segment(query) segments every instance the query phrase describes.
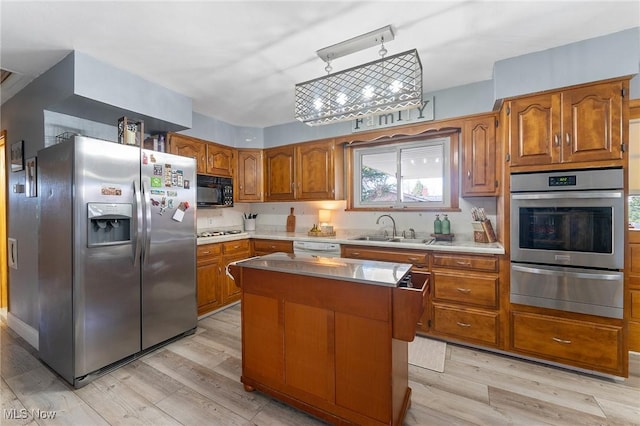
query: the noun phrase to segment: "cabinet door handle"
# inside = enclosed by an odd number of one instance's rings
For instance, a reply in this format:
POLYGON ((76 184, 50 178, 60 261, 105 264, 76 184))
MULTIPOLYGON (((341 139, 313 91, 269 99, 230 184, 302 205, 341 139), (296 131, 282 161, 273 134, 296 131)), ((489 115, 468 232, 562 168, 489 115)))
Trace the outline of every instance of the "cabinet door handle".
POLYGON ((554 137, 554 142, 555 146, 559 146, 560 144, 559 138, 560 139, 558 134, 555 134, 554 137))
POLYGON ((360 253, 358 252, 354 252, 350 254, 353 256, 360 256, 360 253))
POLYGON ((465 327, 466 328, 471 327, 471 324, 467 323, 459 322, 457 322, 457 325, 461 327, 465 327))
POLYGON ((209 251, 203 251, 200 253, 206 255, 212 253, 209 251))
POLYGON ((571 142, 571 138, 569 133, 567 131, 565 138, 567 147, 568 146, 570 146, 571 142))
POLYGON ((465 266, 471 266, 471 262, 465 261, 456 261, 457 266, 458 265, 465 266))
POLYGON ((418 258, 412 257, 408 257, 410 258, 406 258, 410 261, 413 262, 418 261, 418 258))
POLYGON ((468 180, 469 179, 471 179, 471 173, 470 169, 467 173, 468 180))
POLYGON ((556 342, 563 344, 570 344, 573 342, 570 340, 566 340, 555 337, 553 337, 552 340, 554 340, 556 342))
POLYGON ((463 293, 467 294, 471 292, 471 289, 465 288, 456 288, 457 291, 463 293))

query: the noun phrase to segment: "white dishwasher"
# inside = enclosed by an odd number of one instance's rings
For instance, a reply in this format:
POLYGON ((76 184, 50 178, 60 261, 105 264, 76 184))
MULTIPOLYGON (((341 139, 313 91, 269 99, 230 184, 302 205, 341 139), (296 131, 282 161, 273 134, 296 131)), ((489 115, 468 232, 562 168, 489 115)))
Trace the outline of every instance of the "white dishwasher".
POLYGON ((294 254, 309 254, 324 257, 340 257, 341 253, 340 244, 336 243, 302 240, 295 240, 293 243, 293 248, 294 254))

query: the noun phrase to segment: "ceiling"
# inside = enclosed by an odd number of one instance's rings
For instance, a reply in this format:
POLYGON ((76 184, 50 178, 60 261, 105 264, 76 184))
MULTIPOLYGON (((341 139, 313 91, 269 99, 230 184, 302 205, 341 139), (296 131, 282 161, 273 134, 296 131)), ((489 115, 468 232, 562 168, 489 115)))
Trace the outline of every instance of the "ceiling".
MULTIPOLYGON (((429 92, 490 79, 496 61, 640 26, 640 2, 636 1, 391 1, 335 1, 323 2, 301 1, 136 1, 120 2, 98 1, 45 2, 0 0, 0 67, 17 73, 1 85, 3 103, 32 80, 58 62, 73 49, 192 98, 194 111, 239 126, 262 128, 294 121, 294 84, 325 75, 325 63, 315 55, 317 50, 387 25, 394 28, 395 40, 384 44, 390 55, 414 48, 418 50, 424 69, 424 92, 429 92)), ((332 61, 334 72, 379 58, 377 46, 332 61)))

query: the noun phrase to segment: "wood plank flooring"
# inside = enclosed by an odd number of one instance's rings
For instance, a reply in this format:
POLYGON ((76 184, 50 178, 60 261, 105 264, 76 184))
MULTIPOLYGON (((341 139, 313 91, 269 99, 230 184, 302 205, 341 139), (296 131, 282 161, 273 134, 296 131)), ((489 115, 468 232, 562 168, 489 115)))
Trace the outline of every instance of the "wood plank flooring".
MULTIPOLYGON (((309 426, 326 424, 257 392, 245 393, 239 379, 241 369, 240 306, 236 305, 201 320, 196 333, 166 346, 95 380, 79 390, 74 390, 38 360, 36 351, 3 323, 0 327, 0 389, 2 410, 0 425, 210 425, 309 426)), ((412 404, 404 425, 640 425, 640 356, 632 353, 629 379, 622 382, 588 375, 496 354, 448 344, 444 373, 440 373, 410 365, 410 385, 412 389, 412 404)))

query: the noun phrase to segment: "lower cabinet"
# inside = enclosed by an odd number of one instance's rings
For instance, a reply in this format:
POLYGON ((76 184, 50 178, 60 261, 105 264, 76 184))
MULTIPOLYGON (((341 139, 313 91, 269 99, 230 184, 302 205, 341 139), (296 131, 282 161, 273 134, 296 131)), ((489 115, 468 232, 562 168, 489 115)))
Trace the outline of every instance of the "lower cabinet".
POLYGON ((600 322, 578 319, 565 318, 547 314, 513 311, 511 315, 511 350, 524 354, 560 363, 567 364, 590 370, 594 370, 620 376, 627 376, 628 354, 624 349, 623 340, 623 320, 610 320, 604 319, 600 322))
POLYGON ((202 245, 197 246, 197 304, 198 316, 203 315, 240 299, 240 289, 236 286, 234 281, 226 275, 225 268, 230 262, 250 257, 250 244, 249 239, 202 245))
MULTIPOLYGON (((426 251, 407 249, 351 245, 341 245, 341 256, 348 258, 396 262, 412 264, 412 271, 416 271, 429 274, 429 255, 426 251)), ((430 311, 427 307, 424 312, 417 325, 417 331, 423 333, 429 332, 430 311)))
POLYGON ((413 283, 416 288, 393 288, 338 280, 317 276, 290 274, 267 270, 237 267, 232 270, 242 288, 242 382, 248 391, 259 390, 309 412, 333 424, 386 425, 401 425, 406 411, 410 404, 411 391, 408 387, 408 371, 407 342, 414 339, 416 321, 425 302, 426 294, 424 277, 417 277, 413 283), (396 302, 405 309, 394 309, 396 302))
POLYGON ((260 256, 265 255, 276 252, 293 253, 293 242, 289 240, 281 240, 259 239, 252 239, 252 251, 255 256, 260 256))
POLYGON ((220 292, 220 286, 221 272, 220 268, 221 252, 221 244, 207 244, 197 246, 197 312, 198 316, 202 315, 215 309, 221 305, 220 292))
POLYGON ((236 284, 234 280, 226 274, 226 267, 229 263, 250 257, 250 241, 247 239, 232 241, 222 243, 222 251, 223 255, 222 260, 223 265, 221 269, 223 276, 221 280, 221 301, 223 306, 234 302, 240 300, 241 296, 241 290, 236 284))
POLYGON ((490 346, 498 346, 499 328, 499 313, 494 311, 463 308, 435 303, 432 305, 431 326, 432 334, 440 335, 458 340, 490 346))
POLYGON ((432 296, 430 334, 442 337, 486 346, 501 347, 501 326, 499 274, 499 263, 497 255, 472 255, 456 253, 433 253, 431 270, 432 280, 432 296))

